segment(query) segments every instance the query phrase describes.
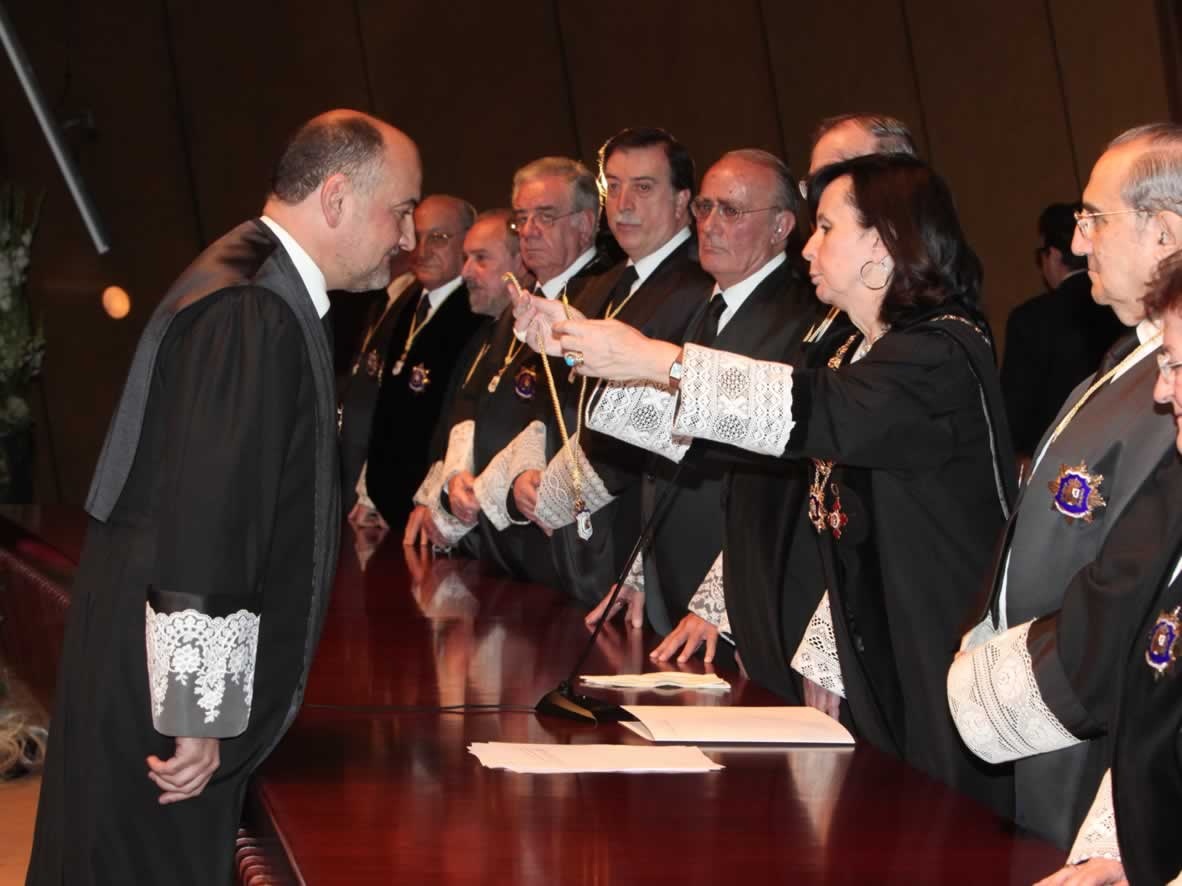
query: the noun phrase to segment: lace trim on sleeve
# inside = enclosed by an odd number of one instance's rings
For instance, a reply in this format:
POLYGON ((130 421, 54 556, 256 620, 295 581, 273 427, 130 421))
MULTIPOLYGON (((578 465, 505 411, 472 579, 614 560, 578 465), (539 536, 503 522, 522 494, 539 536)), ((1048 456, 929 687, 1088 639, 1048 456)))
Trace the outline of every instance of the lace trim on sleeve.
POLYGON ((244 731, 249 719, 252 701, 260 616, 244 609, 225 616, 211 617, 192 608, 177 612, 157 612, 146 602, 145 626, 148 675, 154 728, 163 735, 197 737, 232 737, 244 731))
POLYGON ((573 484, 571 451, 573 446, 579 460, 583 503, 592 515, 614 500, 600 477, 575 441, 571 440, 550 462, 542 474, 535 514, 540 524, 548 529, 554 530, 575 522, 575 496, 573 484))
POLYGON ((680 404, 673 424, 673 433, 680 436, 702 438, 739 447, 756 453, 778 456, 783 453, 794 425, 792 414, 792 366, 785 364, 755 360, 738 354, 685 344, 682 379, 679 386, 680 404))
POLYGON ((723 566, 723 555, 721 551, 688 604, 689 611, 715 626, 722 633, 730 635, 731 631, 725 600, 723 566))
POLYGON ((1032 621, 1011 629, 956 659, 948 672, 947 687, 951 715, 964 742, 978 757, 991 763, 1000 763, 1065 748, 1080 742, 1052 713, 1044 701, 1033 671, 1032 662, 1027 646, 1027 637, 1032 621))
POLYGON ((507 505, 513 481, 525 468, 517 469, 519 465, 528 463, 540 470, 544 466, 545 426, 539 421, 533 421, 494 457, 474 482, 474 494, 482 510, 497 529, 503 531, 515 522, 510 516, 507 505), (537 459, 539 452, 543 457, 537 459))
POLYGON ((643 593, 645 589, 644 561, 644 552, 638 553, 631 566, 628 574, 625 580, 625 585, 633 587, 636 590, 643 593))
POLYGON ((1118 843, 1111 783, 1111 771, 1107 770, 1104 775, 1092 805, 1078 832, 1069 854, 1067 864, 1075 865, 1094 857, 1121 860, 1121 855, 1118 843))
POLYGON ((466 420, 455 425, 451 428, 447 450, 443 463, 443 472, 442 485, 446 486, 458 473, 474 473, 474 442, 475 420, 466 420))
POLYGON ((810 620, 790 663, 792 669, 806 679, 845 699, 843 679, 834 630, 829 596, 827 590, 810 620))
POLYGON ((587 427, 679 463, 692 441, 672 435, 673 420, 677 405, 677 395, 666 386, 631 382, 611 382, 601 388, 588 413, 587 427))
POLYGON ((436 461, 430 467, 424 479, 414 494, 412 503, 430 508, 438 508, 440 504, 443 482, 443 462, 436 461))

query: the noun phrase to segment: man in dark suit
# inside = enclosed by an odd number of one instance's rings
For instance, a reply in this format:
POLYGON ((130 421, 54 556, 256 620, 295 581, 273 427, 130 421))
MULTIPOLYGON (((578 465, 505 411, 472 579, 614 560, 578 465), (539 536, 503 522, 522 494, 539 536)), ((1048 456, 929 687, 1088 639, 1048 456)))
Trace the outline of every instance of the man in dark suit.
MULTIPOLYGON (((511 487, 518 473, 545 465, 546 421, 552 410, 543 360, 514 337, 512 314, 505 312, 492 332, 488 353, 458 395, 451 416, 453 434, 444 463, 450 465, 441 492, 459 513, 478 513, 481 555, 518 579, 557 586, 559 579, 548 538, 512 507, 511 487), (470 472, 459 469, 471 464, 470 472)), ((600 201, 594 177, 582 163, 566 157, 542 157, 527 164, 515 172, 512 189, 512 224, 519 238, 521 259, 537 279, 533 290, 548 301, 564 298, 578 305, 584 288, 606 265, 594 246, 600 201)), ((565 389, 569 370, 559 359, 550 359, 550 372, 565 389)))
MULTIPOLYGON (((606 141, 599 153, 599 180, 608 226, 628 258, 587 285, 580 297, 579 309, 590 317, 610 316, 660 338, 682 338, 692 319, 704 309, 713 281, 697 263, 697 244, 691 234, 689 206, 694 182, 693 162, 685 147, 664 129, 626 129, 606 141)), ((612 582, 636 540, 643 512, 641 480, 645 459, 638 451, 601 436, 583 432, 578 445, 588 463, 586 477, 580 476, 578 492, 560 434, 548 436, 549 462, 545 472, 531 471, 518 478, 516 486, 523 494, 515 500, 521 511, 552 533, 551 544, 564 588, 585 606, 594 606, 612 582), (588 514, 583 538, 576 523, 575 501, 586 498, 588 514), (590 489, 601 485, 613 500, 596 499, 590 489)), ((564 387, 564 417, 568 432, 574 434, 579 397, 586 383, 582 380, 564 387)))
POLYGON ((388 285, 391 254, 415 246, 410 213, 419 199, 421 174, 417 148, 403 133, 365 114, 337 110, 311 120, 294 135, 278 165, 262 217, 243 223, 207 248, 165 295, 143 334, 97 467, 86 508, 92 518, 74 586, 28 883, 37 886, 107 883, 229 884, 233 878, 234 841, 250 776, 279 741, 299 709, 335 573, 340 526, 334 384, 328 321, 328 288, 362 292, 388 285))
POLYGON ((426 198, 414 212, 417 243, 411 268, 418 282, 399 302, 383 361, 377 371, 380 387, 370 432, 367 464, 358 483, 359 501, 349 519, 361 522, 379 520, 386 525, 403 525, 413 507, 413 496, 430 463, 430 445, 448 384, 458 358, 479 324, 479 316, 471 312, 461 275, 464 237, 477 215, 471 205, 455 197, 435 195, 426 198))
POLYGON ((1007 324, 1005 358, 1000 377, 1016 453, 1029 457, 1069 393, 1081 380, 1094 373, 1102 357, 1124 329, 1112 310, 1093 301, 1086 257, 1073 254, 1070 247, 1075 228, 1074 214, 1081 204, 1056 203, 1045 208, 1038 219, 1041 245, 1034 255, 1048 290, 1012 310, 1007 324))

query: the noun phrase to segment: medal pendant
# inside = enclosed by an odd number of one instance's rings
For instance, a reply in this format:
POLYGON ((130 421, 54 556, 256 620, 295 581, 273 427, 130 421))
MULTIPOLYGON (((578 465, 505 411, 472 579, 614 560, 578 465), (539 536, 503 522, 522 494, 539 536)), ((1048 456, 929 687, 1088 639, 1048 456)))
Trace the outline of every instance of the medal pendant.
POLYGON ((497 389, 499 385, 503 370, 497 371, 488 383, 487 388, 488 393, 494 393, 497 389))
POLYGON ((1159 679, 1163 676, 1171 672, 1182 651, 1179 647, 1179 638, 1182 633, 1182 607, 1175 607, 1172 612, 1161 611, 1149 638, 1149 644, 1145 654, 1145 660, 1149 667, 1155 671, 1155 679, 1159 679))
POLYGON ((1097 510, 1106 506, 1106 502, 1101 492, 1103 475, 1091 473, 1084 461, 1075 466, 1061 464, 1058 476, 1047 485, 1052 495, 1051 508, 1062 514, 1069 524, 1082 519, 1083 523, 1092 523, 1097 510))
POLYGON ((524 401, 529 401, 533 399, 535 395, 537 387, 537 374, 531 367, 523 367, 517 374, 514 385, 514 391, 517 397, 524 401))
POLYGON ((400 375, 404 368, 407 355, 405 352, 395 363, 391 369, 391 375, 396 376, 400 375))
POLYGON ((578 537, 584 541, 590 540, 593 534, 593 528, 590 512, 581 501, 576 503, 575 519, 578 537))
POLYGON ((408 379, 408 387, 414 394, 421 394, 426 390, 430 382, 430 371, 424 364, 418 364, 412 369, 408 379))

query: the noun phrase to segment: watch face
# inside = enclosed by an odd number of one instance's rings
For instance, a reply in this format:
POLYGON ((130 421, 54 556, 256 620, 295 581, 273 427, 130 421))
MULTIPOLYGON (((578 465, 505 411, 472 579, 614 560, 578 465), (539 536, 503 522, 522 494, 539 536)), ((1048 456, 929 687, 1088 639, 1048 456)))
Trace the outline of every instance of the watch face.
POLYGON ((683 366, 680 361, 676 361, 670 366, 669 373, 669 377, 672 379, 681 379, 683 371, 683 366))

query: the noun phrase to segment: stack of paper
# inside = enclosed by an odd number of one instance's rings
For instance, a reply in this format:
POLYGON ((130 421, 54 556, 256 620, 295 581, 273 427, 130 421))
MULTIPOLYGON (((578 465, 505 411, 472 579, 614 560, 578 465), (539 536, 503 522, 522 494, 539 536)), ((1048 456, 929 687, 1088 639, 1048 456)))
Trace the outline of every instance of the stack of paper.
POLYGON ((655 689, 659 688, 729 690, 730 684, 718 676, 711 674, 699 674, 670 671, 666 672, 658 671, 638 674, 582 676, 581 680, 589 686, 603 688, 634 689, 655 689))
POLYGON ((680 746, 572 745, 488 742, 471 744, 468 749, 485 767, 504 769, 517 773, 542 774, 588 772, 648 772, 671 773, 716 771, 724 767, 708 759, 698 748, 680 746))
POLYGON ((651 741, 660 742, 800 744, 854 744, 854 738, 841 724, 814 708, 783 706, 774 707, 658 706, 623 705, 624 709, 635 716, 639 722, 620 722, 623 726, 651 741))

